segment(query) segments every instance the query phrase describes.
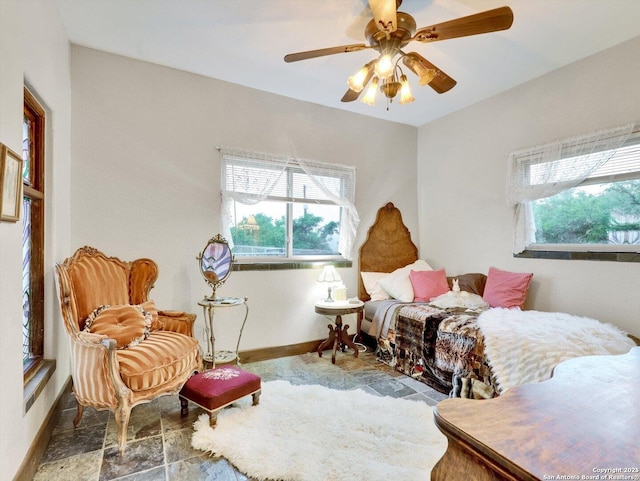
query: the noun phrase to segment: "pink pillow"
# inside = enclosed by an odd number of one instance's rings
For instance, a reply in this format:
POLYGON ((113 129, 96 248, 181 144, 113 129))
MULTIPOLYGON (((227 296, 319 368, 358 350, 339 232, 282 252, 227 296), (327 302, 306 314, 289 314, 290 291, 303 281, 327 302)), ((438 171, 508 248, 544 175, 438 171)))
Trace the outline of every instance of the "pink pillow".
POLYGON ((510 308, 515 307, 524 308, 524 304, 527 296, 528 289, 533 273, 516 273, 505 271, 490 267, 483 295, 483 299, 492 307, 497 307, 510 308))
POLYGON ((414 292, 414 301, 421 302, 427 302, 436 297, 450 291, 446 276, 445 269, 439 269, 441 270, 429 271, 417 271, 411 270, 409 276, 414 292))

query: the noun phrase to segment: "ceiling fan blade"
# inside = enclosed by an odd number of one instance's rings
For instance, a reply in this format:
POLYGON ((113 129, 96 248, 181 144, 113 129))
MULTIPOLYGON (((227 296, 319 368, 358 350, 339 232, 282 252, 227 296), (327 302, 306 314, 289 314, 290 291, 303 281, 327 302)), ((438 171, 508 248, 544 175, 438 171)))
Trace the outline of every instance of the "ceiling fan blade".
POLYGON ((379 30, 391 33, 397 29, 397 8, 401 2, 396 0, 369 0, 369 5, 375 21, 376 26, 379 30))
POLYGON ((351 102, 357 100, 360 95, 361 92, 357 92, 349 88, 342 98, 341 97, 341 102, 351 102))
POLYGON ((421 85, 427 84, 439 94, 446 92, 455 86, 457 82, 447 74, 420 55, 414 52, 410 52, 402 57, 404 64, 413 72, 420 77, 421 85), (424 84, 421 80, 425 80, 424 84))
POLYGON ((363 50, 371 47, 365 44, 355 44, 351 45, 347 45, 300 52, 288 54, 284 56, 284 61, 289 63, 307 59, 330 55, 342 53, 348 53, 363 50))
POLYGON ((438 41, 467 36, 480 34, 509 29, 513 22, 513 11, 507 6, 505 6, 452 20, 422 28, 416 31, 413 39, 424 43, 438 41))

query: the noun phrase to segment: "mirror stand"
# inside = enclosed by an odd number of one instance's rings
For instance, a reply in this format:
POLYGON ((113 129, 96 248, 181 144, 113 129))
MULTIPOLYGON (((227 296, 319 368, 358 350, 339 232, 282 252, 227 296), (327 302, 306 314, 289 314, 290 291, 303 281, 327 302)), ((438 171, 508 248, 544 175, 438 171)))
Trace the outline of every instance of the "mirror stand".
POLYGON ((218 297, 215 292, 226 281, 232 270, 234 259, 227 241, 219 234, 209 240, 203 250, 197 257, 201 273, 203 277, 212 290, 211 296, 206 296, 198 303, 203 309, 205 324, 205 332, 207 339, 207 352, 204 356, 205 365, 208 369, 216 367, 216 362, 227 363, 236 360, 240 364, 238 351, 243 330, 248 314, 247 298, 227 297, 218 297), (245 313, 236 344, 235 351, 216 350, 214 330, 214 311, 218 309, 231 308, 237 306, 245 306, 245 313))
POLYGON ((201 273, 203 277, 212 290, 211 296, 205 296, 205 299, 212 301, 217 299, 216 295, 216 291, 226 280, 231 273, 234 260, 230 248, 226 239, 219 234, 209 240, 202 252, 197 257, 201 273))

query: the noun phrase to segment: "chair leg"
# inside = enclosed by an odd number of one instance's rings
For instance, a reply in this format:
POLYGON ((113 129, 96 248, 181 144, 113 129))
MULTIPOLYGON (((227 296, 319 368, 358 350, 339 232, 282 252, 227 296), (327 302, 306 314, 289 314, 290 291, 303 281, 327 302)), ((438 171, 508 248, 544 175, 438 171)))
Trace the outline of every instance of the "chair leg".
POLYGON ((252 394, 252 401, 253 399, 252 405, 254 405, 254 406, 259 404, 259 400, 261 393, 260 389, 259 391, 256 392, 252 394))
POLYGON ((187 417, 188 415, 188 402, 185 398, 181 397, 180 398, 181 409, 180 413, 181 417, 187 417))
POLYGON ((127 433, 128 425, 130 417, 131 409, 129 403, 124 403, 116 409, 114 413, 117 426, 118 430, 118 444, 120 449, 120 453, 123 454, 126 446, 127 438, 127 433))
POLYGON ((83 415, 84 407, 84 406, 79 403, 77 405, 77 413, 73 421, 74 427, 78 428, 77 427, 79 424, 83 415))

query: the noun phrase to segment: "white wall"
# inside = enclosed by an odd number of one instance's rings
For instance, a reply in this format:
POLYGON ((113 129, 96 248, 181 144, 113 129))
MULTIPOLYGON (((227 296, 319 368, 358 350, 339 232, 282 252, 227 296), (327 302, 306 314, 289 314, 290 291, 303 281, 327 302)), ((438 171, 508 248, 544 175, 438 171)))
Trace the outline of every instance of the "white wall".
POLYGON ((558 70, 463 110, 421 127, 418 136, 418 170, 420 253, 435 266, 442 266, 452 275, 468 272, 486 272, 490 266, 514 271, 535 273, 527 308, 548 311, 561 311, 592 317, 616 324, 636 336, 640 335, 640 263, 522 259, 512 257, 512 229, 513 211, 505 205, 506 157, 511 151, 561 138, 624 124, 630 121, 640 121, 640 94, 638 88, 640 73, 640 36, 630 41, 558 70))
MULTIPOLYGON (((46 297, 47 356, 58 359, 56 374, 29 413, 23 416, 20 338, 21 234, 19 224, 0 223, 0 322, 4 334, 0 339, 2 389, 0 393, 0 471, 12 478, 69 374, 67 349, 54 296, 53 264, 87 243, 126 260, 148 255, 160 264, 160 276, 152 295, 161 307, 198 312, 197 301, 208 291, 194 261, 207 239, 219 232, 219 156, 214 146, 225 145, 272 153, 290 153, 322 161, 354 165, 358 169, 356 201, 362 220, 356 245, 361 245, 379 207, 392 200, 399 208, 424 258, 452 274, 487 270, 489 266, 536 273, 528 307, 587 315, 616 323, 638 336, 640 265, 631 263, 588 262, 514 259, 511 254, 511 211, 503 204, 507 155, 510 150, 639 119, 640 101, 635 80, 639 77, 640 39, 635 40, 565 68, 418 129, 359 116, 80 47, 72 47, 70 80, 68 44, 55 10, 49 0, 1 0, 0 15, 0 140, 15 150, 20 150, 23 80, 33 87, 43 101, 48 113, 47 194, 52 206, 47 212, 46 297), (28 17, 31 36, 21 36, 28 17)), ((315 283, 317 269, 267 272, 234 272, 220 294, 249 296, 251 309, 241 350, 283 345, 325 337, 326 319, 313 313, 312 304, 319 295, 315 283)), ((352 295, 356 295, 356 257, 353 269, 339 269, 352 295)), ((226 333, 222 317, 220 343, 226 333)))
MULTIPOLYGON (((294 155, 325 162, 352 165, 357 168, 356 202, 362 221, 356 245, 361 244, 378 208, 390 200, 403 210, 407 224, 417 238, 416 164, 417 128, 360 116, 78 46, 72 46, 72 81, 73 155, 71 228, 73 248, 89 245, 126 260, 149 256, 159 264, 160 274, 152 295, 160 308, 181 309, 198 313, 198 337, 202 337, 203 317, 197 302, 210 291, 200 274, 195 257, 211 237, 220 232, 220 157, 216 147, 222 145, 269 153, 294 155)), ((218 294, 249 297, 250 313, 240 349, 280 346, 327 337, 326 319, 314 313, 313 304, 320 296, 315 281, 319 273, 317 269, 233 272, 218 294)), ((231 341, 224 328, 237 326, 240 313, 232 310, 217 313, 219 344, 231 341)), ((356 260, 352 269, 339 269, 351 296, 357 295, 356 260)))
POLYGON ((69 376, 68 347, 61 332, 62 326, 55 295, 53 263, 69 254, 69 179, 70 157, 70 91, 69 44, 56 10, 50 1, 35 1, 1 0, 0 5, 0 140, 20 154, 22 141, 23 83, 30 86, 45 108, 47 117, 46 138, 46 196, 49 207, 46 211, 45 293, 45 357, 57 359, 57 370, 31 409, 25 415, 23 407, 22 346, 22 265, 22 223, 0 223, 0 326, 2 326, 0 376, 2 383, 0 399, 0 472, 9 479, 15 475, 42 424, 69 376))

